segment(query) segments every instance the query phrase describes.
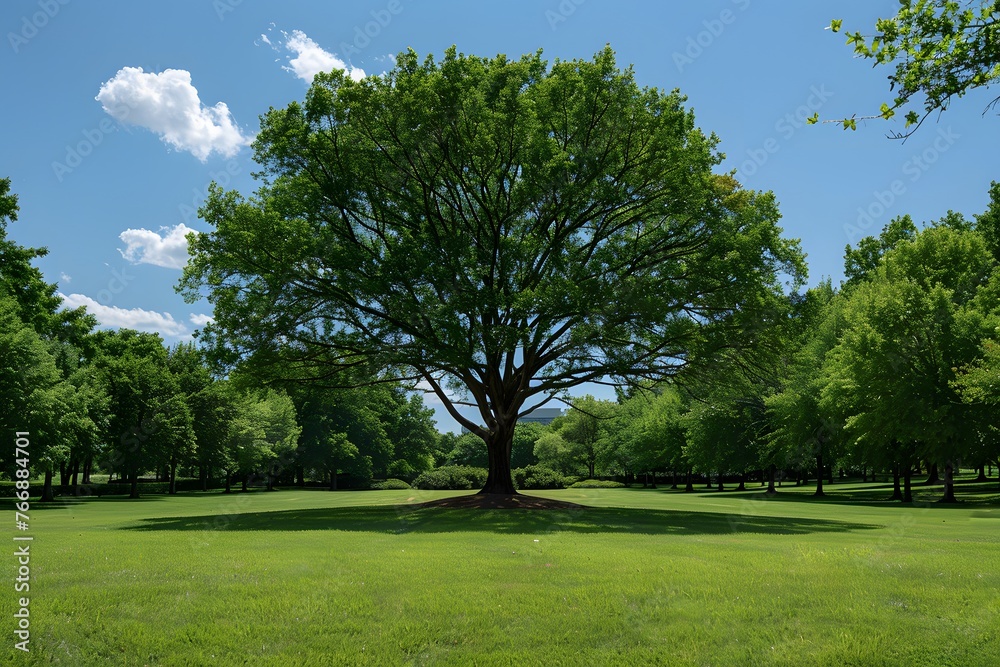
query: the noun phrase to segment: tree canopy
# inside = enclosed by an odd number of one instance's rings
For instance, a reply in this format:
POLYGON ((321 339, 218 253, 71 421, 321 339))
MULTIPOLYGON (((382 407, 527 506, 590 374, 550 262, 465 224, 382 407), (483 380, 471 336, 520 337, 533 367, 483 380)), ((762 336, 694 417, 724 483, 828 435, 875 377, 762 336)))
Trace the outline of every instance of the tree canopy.
POLYGON ((214 186, 201 214, 215 231, 193 237, 181 289, 192 300, 206 294, 216 309, 204 336, 224 364, 248 363, 271 376, 349 386, 404 379, 430 388, 459 423, 486 441, 491 471, 484 492, 514 493, 509 462, 517 417, 582 383, 663 380, 721 350, 752 348, 762 315, 780 299, 783 280, 798 283, 806 273, 797 242, 782 238, 773 194, 742 190, 732 178, 711 171, 721 161, 714 136, 700 132, 680 93, 638 87, 631 70, 619 70, 609 47, 589 61, 557 61, 549 66, 538 53, 515 60, 460 55, 452 47, 441 62, 404 52, 391 72, 355 81, 338 71, 318 74, 304 101, 266 113, 254 145, 264 184, 250 199, 214 186), (478 407, 479 418, 468 418, 457 409, 462 402, 478 407))

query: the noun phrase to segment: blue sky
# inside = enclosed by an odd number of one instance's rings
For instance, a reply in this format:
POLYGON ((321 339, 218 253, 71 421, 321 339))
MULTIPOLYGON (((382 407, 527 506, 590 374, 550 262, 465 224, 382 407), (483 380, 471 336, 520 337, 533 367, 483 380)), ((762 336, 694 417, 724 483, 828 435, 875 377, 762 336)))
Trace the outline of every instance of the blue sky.
MULTIPOLYGON (((186 304, 174 291, 184 254, 182 232, 209 228, 194 214, 211 180, 247 193, 255 187, 248 143, 258 128, 258 115, 304 97, 311 73, 322 67, 345 67, 356 75, 380 73, 392 67, 392 55, 408 48, 440 55, 451 43, 467 54, 516 56, 542 48, 547 59, 588 58, 610 42, 622 66, 632 64, 640 84, 683 91, 702 129, 719 135, 727 169, 735 169, 746 187, 776 192, 787 236, 800 238, 808 257, 811 285, 826 276, 841 280, 843 247, 906 212, 919 221, 938 219, 950 209, 971 215, 985 209, 990 181, 1000 179, 995 116, 983 113, 991 92, 971 94, 904 143, 884 138, 902 125, 873 120, 848 133, 831 124, 807 126, 802 121, 816 110, 823 119, 870 114, 889 98, 884 71, 853 57, 842 36, 824 29, 834 17, 843 19, 845 29, 868 31, 878 16, 892 16, 899 3, 887 0, 794 3, 775 0, 703 0, 699 2, 604 0, 496 0, 479 2, 396 0, 357 2, 210 0, 147 2, 60 0, 6 0, 0 7, 0 61, 5 99, 0 108, 0 176, 10 177, 21 204, 20 220, 7 230, 16 242, 50 249, 39 266, 72 305, 86 304, 106 326, 128 326, 161 332, 169 343, 187 339, 212 314, 209 303, 186 304)), ((454 427, 439 409, 441 428, 454 427)))

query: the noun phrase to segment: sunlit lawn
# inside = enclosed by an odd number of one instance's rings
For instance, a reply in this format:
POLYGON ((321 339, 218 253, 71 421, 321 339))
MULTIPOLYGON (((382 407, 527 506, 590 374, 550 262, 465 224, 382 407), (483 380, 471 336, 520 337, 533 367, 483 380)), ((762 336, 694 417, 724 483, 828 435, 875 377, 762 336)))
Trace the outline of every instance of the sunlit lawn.
MULTIPOLYGON (((911 508, 881 501, 888 493, 884 485, 833 485, 826 501, 808 500, 809 489, 784 488, 778 498, 765 501, 755 486, 748 493, 627 489, 572 490, 537 493, 593 506, 579 511, 493 511, 422 509, 402 506, 448 494, 411 491, 355 492, 292 491, 154 496, 140 500, 90 499, 32 512, 31 654, 14 651, 11 631, 0 662, 37 665, 864 665, 1000 665, 1000 497, 995 479, 961 507, 947 507, 919 502, 911 508)), ((13 583, 2 597, 2 615, 12 631, 13 583)), ((918 501, 937 499, 937 488, 919 491, 918 501)), ((8 583, 14 580, 15 560, 3 562, 8 583)))

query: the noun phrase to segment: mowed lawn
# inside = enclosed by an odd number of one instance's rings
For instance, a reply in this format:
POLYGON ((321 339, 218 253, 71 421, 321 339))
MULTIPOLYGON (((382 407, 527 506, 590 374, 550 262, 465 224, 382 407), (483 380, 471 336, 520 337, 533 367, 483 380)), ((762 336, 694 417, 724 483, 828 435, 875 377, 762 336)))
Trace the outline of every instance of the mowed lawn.
POLYGON ((980 486, 975 500, 953 508, 922 502, 938 498, 940 487, 920 490, 914 507, 880 501, 889 494, 884 485, 833 485, 828 500, 809 500, 810 489, 784 488, 776 499, 764 499, 758 491, 685 494, 664 489, 567 490, 536 493, 592 506, 578 511, 416 509, 409 505, 450 493, 409 491, 336 492, 285 490, 225 496, 217 492, 141 499, 90 499, 32 511, 31 653, 12 650, 15 558, 3 559, 8 592, 1 597, 6 639, 0 662, 13 665, 707 665, 1000 665, 1000 498, 995 480, 980 486))

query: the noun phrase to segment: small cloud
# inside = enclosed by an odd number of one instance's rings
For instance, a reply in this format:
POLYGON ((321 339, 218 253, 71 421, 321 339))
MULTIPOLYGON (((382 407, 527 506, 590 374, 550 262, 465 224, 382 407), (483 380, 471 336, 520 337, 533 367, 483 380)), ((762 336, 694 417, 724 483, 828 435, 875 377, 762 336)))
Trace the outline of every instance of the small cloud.
POLYGON ((281 33, 285 37, 284 48, 296 55, 289 59, 289 65, 282 68, 293 73, 301 79, 310 84, 317 73, 330 71, 335 69, 344 70, 352 80, 362 80, 365 76, 364 69, 353 67, 335 55, 323 49, 303 32, 299 30, 293 30, 291 34, 281 33))
POLYGON ((206 314, 191 314, 189 317, 190 321, 197 327, 202 327, 210 323, 214 322, 214 318, 206 314))
POLYGON ((62 283, 69 284, 72 280, 71 276, 70 276, 64 272, 60 274, 60 280, 62 283))
POLYGON ((261 34, 261 40, 265 43, 269 45, 271 45, 272 44, 270 40, 266 34, 261 34))
POLYGON ((59 293, 65 307, 69 309, 75 309, 82 306, 86 307, 89 313, 95 316, 101 325, 112 328, 126 328, 155 333, 159 333, 164 336, 182 336, 188 334, 188 330, 183 324, 178 322, 168 313, 161 313, 154 311, 148 311, 140 308, 126 309, 113 306, 104 305, 91 298, 81 294, 72 294, 66 295, 59 293))
POLYGON ((188 259, 188 246, 186 235, 195 231, 182 223, 172 227, 160 228, 165 232, 161 237, 160 233, 145 229, 127 229, 118 236, 127 246, 119 251, 125 259, 134 264, 149 264, 174 269, 183 269, 188 259))
POLYGON ((109 115, 121 122, 145 128, 159 135, 162 141, 179 150, 188 151, 203 163, 214 151, 225 157, 232 157, 251 141, 237 126, 226 104, 219 101, 213 108, 202 105, 197 89, 191 83, 191 73, 185 70, 167 69, 160 73, 145 73, 142 68, 124 67, 111 79, 103 83, 96 98, 109 115))

